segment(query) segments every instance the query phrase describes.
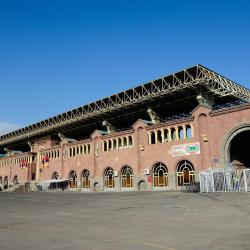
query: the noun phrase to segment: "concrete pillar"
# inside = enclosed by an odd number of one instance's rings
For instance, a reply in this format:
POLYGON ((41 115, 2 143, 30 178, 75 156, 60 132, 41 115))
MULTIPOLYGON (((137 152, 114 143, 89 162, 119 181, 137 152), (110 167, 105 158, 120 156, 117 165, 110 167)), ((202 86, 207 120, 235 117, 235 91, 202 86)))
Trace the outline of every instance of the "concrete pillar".
POLYGON ((186 133, 186 125, 184 125, 182 126, 183 130, 183 139, 186 139, 187 138, 186 133))
POLYGON ((191 130, 191 136, 193 139, 194 135, 194 131, 193 126, 194 125, 190 124, 191 130))
POLYGON ((116 149, 119 149, 118 140, 118 138, 114 139, 116 140, 116 149))
POLYGON ((162 141, 161 140, 162 143, 165 142, 164 131, 164 129, 161 129, 161 133, 162 141))
POLYGON ((109 140, 111 141, 111 150, 115 150, 114 149, 113 139, 109 140))
POLYGON ((41 158, 40 152, 38 151, 37 155, 36 170, 36 181, 39 181, 39 165, 41 158))
POLYGON ((176 132, 176 140, 179 140, 179 132, 178 127, 175 127, 175 132, 176 130, 175 134, 176 132))
POLYGON ((158 136, 157 131, 154 131, 155 140, 155 144, 159 143, 158 142, 158 136))
POLYGON ((171 129, 167 129, 168 131, 168 141, 172 141, 171 134, 171 129))
POLYGON ((148 132, 148 143, 151 144, 152 144, 151 137, 151 132, 148 132))

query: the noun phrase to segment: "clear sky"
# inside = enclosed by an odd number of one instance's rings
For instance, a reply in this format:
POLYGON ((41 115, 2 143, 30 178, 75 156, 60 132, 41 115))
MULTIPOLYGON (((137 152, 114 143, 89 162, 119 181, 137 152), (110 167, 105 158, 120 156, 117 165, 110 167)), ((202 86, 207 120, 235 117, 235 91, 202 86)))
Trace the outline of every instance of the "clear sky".
POLYGON ((219 1, 178 1, 158 0, 146 1, 92 0, 86 1, 66 0, 0 0, 0 134, 10 129, 27 125, 115 93, 199 63, 245 86, 250 88, 250 1, 235 0, 219 1))

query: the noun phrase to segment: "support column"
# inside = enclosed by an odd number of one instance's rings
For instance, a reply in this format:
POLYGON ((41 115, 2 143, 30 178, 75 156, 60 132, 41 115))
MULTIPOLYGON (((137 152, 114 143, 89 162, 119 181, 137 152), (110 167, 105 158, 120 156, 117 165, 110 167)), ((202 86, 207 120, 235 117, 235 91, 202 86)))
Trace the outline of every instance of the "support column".
POLYGON ((116 149, 119 149, 119 145, 118 138, 114 139, 116 140, 116 149))
POLYGON ((166 130, 168 130, 168 140, 169 142, 172 141, 171 132, 171 128, 166 130))
POLYGON ((152 144, 151 137, 151 132, 148 132, 148 143, 151 144, 152 144))
POLYGON ((190 124, 191 130, 191 138, 195 137, 194 136, 194 131, 193 126, 194 125, 190 124))
POLYGON ((160 142, 164 143, 165 142, 164 129, 161 129, 161 133, 162 141, 160 142))
POLYGON ((40 159, 41 155, 39 150, 37 154, 36 170, 36 181, 39 181, 39 169, 40 171, 39 167, 40 159))
POLYGON ((158 135, 157 131, 154 131, 155 140, 155 144, 159 143, 158 142, 158 135))
POLYGON ((179 134, 178 127, 175 127, 175 130, 176 140, 179 140, 179 134))
POLYGON ((111 141, 111 149, 109 150, 114 150, 113 139, 109 140, 111 141))
POLYGON ((187 138, 186 133, 186 125, 184 125, 182 126, 183 130, 183 139, 186 139, 187 138))

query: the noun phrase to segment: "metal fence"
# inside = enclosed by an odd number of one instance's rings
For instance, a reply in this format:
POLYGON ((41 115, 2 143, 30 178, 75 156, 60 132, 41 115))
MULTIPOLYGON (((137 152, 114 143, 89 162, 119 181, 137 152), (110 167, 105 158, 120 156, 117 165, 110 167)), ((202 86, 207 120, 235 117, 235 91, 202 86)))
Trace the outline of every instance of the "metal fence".
POLYGON ((201 172, 199 173, 200 183, 200 192, 249 192, 250 190, 250 169, 235 170, 233 169, 212 169, 205 172, 201 172))

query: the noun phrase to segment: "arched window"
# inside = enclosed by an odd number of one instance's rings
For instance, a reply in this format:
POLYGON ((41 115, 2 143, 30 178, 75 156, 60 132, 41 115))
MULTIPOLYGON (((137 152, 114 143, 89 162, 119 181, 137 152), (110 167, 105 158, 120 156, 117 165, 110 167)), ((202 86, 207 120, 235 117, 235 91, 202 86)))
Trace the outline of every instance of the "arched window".
POLYGON ((82 187, 85 188, 90 188, 90 171, 86 169, 82 171, 82 187))
POLYGON ((72 148, 69 148, 69 157, 72 157, 72 148))
POLYGON ((192 136, 192 130, 190 125, 186 125, 186 138, 188 139, 192 138, 193 134, 192 136))
POLYGON ((168 133, 168 129, 164 129, 164 141, 167 142, 168 140, 168 135, 169 137, 168 133))
POLYGON ((18 180, 18 176, 16 174, 13 179, 13 184, 14 186, 18 184, 19 183, 18 180))
POLYGON ((176 129, 175 128, 171 128, 171 138, 172 140, 176 140, 176 129))
POLYGON ((129 136, 128 138, 128 142, 129 146, 133 146, 133 140, 132 136, 129 136))
POLYGON ((0 187, 3 183, 2 184, 3 179, 2 181, 2 176, 0 176, 0 187))
POLYGON ((155 144, 156 143, 155 138, 155 133, 153 130, 151 133, 150 131, 150 136, 151 144, 155 144))
POLYGON ((112 148, 112 141, 110 140, 108 140, 108 150, 110 151, 112 148))
POLYGON ((184 131, 183 127, 178 127, 178 133, 179 139, 182 139, 180 140, 184 139, 184 131))
POLYGON ((72 188, 77 188, 77 175, 75 171, 73 169, 71 172, 70 170, 69 177, 69 187, 72 188))
POLYGON ((103 144, 103 150, 106 151, 107 151, 107 141, 104 141, 103 144))
POLYGON ((178 186, 180 186, 194 184, 195 181, 194 168, 191 162, 190 162, 186 160, 182 160, 184 161, 180 161, 177 166, 177 182, 178 186))
POLYGON ((53 172, 52 177, 52 179, 58 179, 59 177, 59 176, 58 172, 53 172))
POLYGON ((128 166, 124 166, 121 170, 121 184, 122 188, 132 188, 133 186, 133 176, 134 176, 132 168, 128 166))
POLYGON ((160 143, 162 142, 162 134, 161 130, 157 130, 156 134, 157 132, 157 142, 160 143))
POLYGON ((153 168, 153 187, 166 187, 168 184, 168 170, 166 166, 163 163, 159 162, 160 163, 156 163, 153 168))
POLYGON ((107 188, 114 188, 114 170, 110 167, 108 167, 104 172, 104 187, 107 188))
POLYGON ((113 139, 113 150, 116 150, 117 146, 116 139, 113 139))
POLYGON ((121 149, 122 147, 122 139, 120 138, 118 138, 118 149, 121 149))
POLYGON ((128 144, 127 137, 123 137, 123 144, 124 148, 128 146, 128 144))
POLYGON ((80 149, 79 154, 83 154, 83 147, 84 146, 80 145, 80 147, 79 151, 80 149))

